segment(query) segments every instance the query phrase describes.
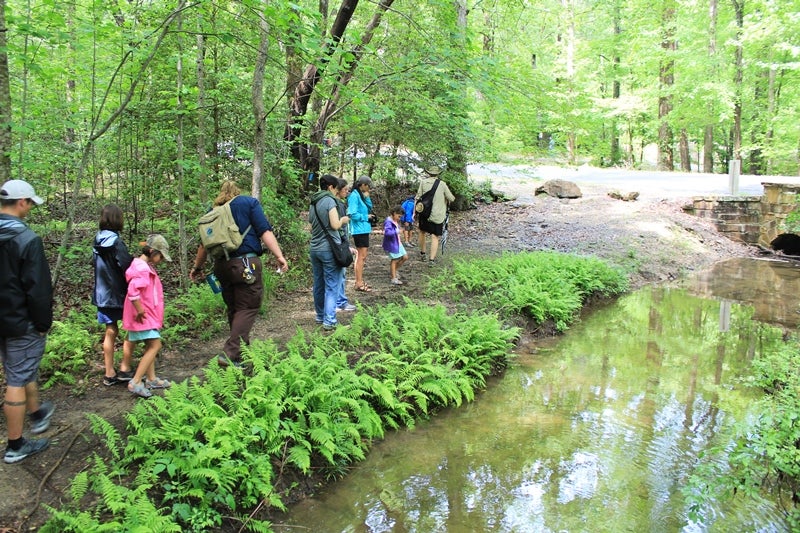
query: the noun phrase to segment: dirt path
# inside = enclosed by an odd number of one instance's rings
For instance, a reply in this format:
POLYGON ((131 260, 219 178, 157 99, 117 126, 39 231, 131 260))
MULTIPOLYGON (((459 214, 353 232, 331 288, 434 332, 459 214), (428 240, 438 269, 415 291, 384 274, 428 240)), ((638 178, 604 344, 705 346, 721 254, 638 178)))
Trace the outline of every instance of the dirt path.
MULTIPOLYGON (((418 261, 418 248, 409 249, 411 259, 400 271, 406 285, 397 288, 389 283, 388 261, 381 249, 381 235, 372 235, 365 276, 374 289, 370 294, 352 290, 352 277, 347 290, 352 302, 365 306, 380 305, 407 297, 421 300, 428 275, 446 266, 455 257, 474 254, 495 254, 528 250, 552 250, 597 256, 634 269, 632 284, 635 288, 648 283, 669 281, 727 258, 754 255, 754 250, 732 242, 719 235, 709 223, 681 212, 681 207, 688 199, 659 200, 655 197, 628 203, 610 198, 602 187, 582 187, 584 196, 576 201, 533 196, 534 185, 506 182, 497 187, 517 200, 498 204, 481 205, 477 209, 453 214, 450 223, 450 239, 441 264, 434 266, 418 261)), ((89 431, 85 413, 96 413, 118 424, 136 401, 122 386, 106 387, 102 385, 101 357, 98 352, 97 363, 87 379, 71 387, 58 386, 42 395, 55 401, 57 408, 52 427, 46 435, 53 441, 49 450, 15 465, 0 464, 0 532, 35 528, 48 518, 40 503, 58 507, 74 475, 86 467, 88 458, 97 448, 97 441, 89 431)), ((315 328, 310 286, 302 290, 280 294, 266 306, 266 311, 253 330, 255 338, 270 338, 280 342, 292 336, 298 328, 315 328)), ((177 352, 166 347, 159 363, 161 374, 176 380, 202 374, 202 368, 219 349, 223 341, 219 340, 177 352)), ((4 420, 0 420, 0 434, 5 435, 4 420)), ((351 319, 345 314, 340 321, 345 324, 351 319)))

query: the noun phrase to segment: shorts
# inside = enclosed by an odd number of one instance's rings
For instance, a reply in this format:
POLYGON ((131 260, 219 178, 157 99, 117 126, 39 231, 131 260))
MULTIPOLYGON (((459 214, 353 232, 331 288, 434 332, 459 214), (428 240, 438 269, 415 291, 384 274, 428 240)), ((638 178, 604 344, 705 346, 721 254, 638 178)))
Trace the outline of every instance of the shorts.
POLYGON ((14 387, 23 387, 37 380, 39 367, 44 353, 47 335, 34 331, 19 337, 0 338, 0 358, 2 358, 7 385, 14 387))
POLYGON ((434 235, 441 236, 443 232, 443 223, 438 224, 430 222, 426 219, 419 219, 419 227, 420 231, 434 235))
POLYGON ((401 242, 399 248, 398 252, 394 253, 389 252, 389 256, 391 260, 397 260, 403 258, 407 253, 402 243, 401 242))
POLYGON ((99 324, 107 325, 114 324, 122 319, 123 312, 122 308, 115 308, 99 307, 97 311, 97 320, 99 324))
POLYGON ((139 331, 128 331, 128 340, 132 342, 136 342, 143 341, 151 339, 157 339, 161 338, 159 331, 155 329, 139 331))
POLYGON ((412 231, 414 227, 414 226, 413 222, 403 222, 403 230, 406 231, 412 231))
POLYGON ((369 239, 370 233, 365 233, 363 234, 359 234, 353 235, 353 240, 356 248, 369 248, 369 239))

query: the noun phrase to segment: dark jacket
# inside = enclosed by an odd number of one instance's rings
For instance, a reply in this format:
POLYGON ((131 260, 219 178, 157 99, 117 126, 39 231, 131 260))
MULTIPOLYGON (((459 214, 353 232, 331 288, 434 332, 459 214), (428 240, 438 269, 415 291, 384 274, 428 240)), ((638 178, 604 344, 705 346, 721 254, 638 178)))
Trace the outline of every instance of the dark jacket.
POLYGON ((95 283, 92 298, 92 304, 100 308, 113 308, 122 309, 127 291, 127 284, 125 274, 133 259, 123 241, 116 232, 108 230, 101 230, 94 238, 92 263, 94 268, 95 283))
POLYGON ((53 318, 52 307, 53 294, 50 269, 44 252, 43 241, 20 218, 0 213, 0 334, 4 337, 18 337, 34 331, 46 332, 51 328, 53 318))

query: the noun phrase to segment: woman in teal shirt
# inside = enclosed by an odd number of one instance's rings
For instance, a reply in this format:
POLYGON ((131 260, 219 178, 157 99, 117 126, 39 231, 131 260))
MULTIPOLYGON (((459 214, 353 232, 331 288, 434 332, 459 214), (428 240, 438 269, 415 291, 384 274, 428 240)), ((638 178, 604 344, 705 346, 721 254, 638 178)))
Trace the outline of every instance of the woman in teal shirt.
POLYGON ((369 292, 373 289, 364 282, 363 275, 364 266, 369 247, 369 237, 371 230, 371 222, 375 216, 372 212, 372 202, 369 196, 372 184, 372 180, 367 176, 362 176, 356 181, 353 189, 348 198, 347 209, 347 214, 350 218, 349 227, 357 252, 354 268, 355 278, 355 289, 360 291, 369 292))

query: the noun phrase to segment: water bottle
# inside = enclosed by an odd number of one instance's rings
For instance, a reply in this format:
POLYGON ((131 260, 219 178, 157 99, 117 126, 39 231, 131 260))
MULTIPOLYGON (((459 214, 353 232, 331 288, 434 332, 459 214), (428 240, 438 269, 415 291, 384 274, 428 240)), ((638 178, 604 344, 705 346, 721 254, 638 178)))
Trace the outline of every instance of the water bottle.
POLYGON ((214 273, 210 273, 205 278, 210 287, 212 291, 216 294, 220 293, 222 289, 220 283, 218 279, 214 273))

